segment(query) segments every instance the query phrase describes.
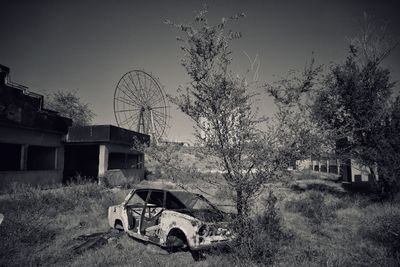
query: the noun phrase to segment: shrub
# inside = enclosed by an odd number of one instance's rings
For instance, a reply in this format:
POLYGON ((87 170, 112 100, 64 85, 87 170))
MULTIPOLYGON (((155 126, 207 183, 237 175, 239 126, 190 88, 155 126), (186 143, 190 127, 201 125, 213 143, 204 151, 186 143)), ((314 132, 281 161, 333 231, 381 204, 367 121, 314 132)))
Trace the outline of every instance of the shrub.
POLYGON ((279 211, 276 205, 277 199, 271 190, 265 200, 265 209, 264 213, 253 218, 248 219, 245 223, 244 229, 237 241, 236 247, 234 245, 233 251, 239 260, 250 260, 259 263, 268 264, 272 264, 275 256, 279 250, 282 243, 286 238, 286 236, 282 230, 282 219, 279 211))
POLYGON ((285 207, 290 211, 294 212, 298 212, 310 219, 313 223, 319 224, 323 222, 333 218, 335 215, 333 207, 327 206, 324 200, 324 196, 322 193, 315 191, 310 191, 305 194, 308 196, 299 200, 293 200, 286 203, 285 207))
POLYGON ((360 225, 359 232, 363 237, 371 240, 388 248, 390 253, 395 256, 400 260, 400 207, 387 203, 382 204, 377 204, 370 206, 365 209, 365 214, 361 220, 360 225))
POLYGON ((320 179, 320 176, 314 172, 309 169, 307 169, 300 171, 293 175, 295 180, 313 180, 320 179))

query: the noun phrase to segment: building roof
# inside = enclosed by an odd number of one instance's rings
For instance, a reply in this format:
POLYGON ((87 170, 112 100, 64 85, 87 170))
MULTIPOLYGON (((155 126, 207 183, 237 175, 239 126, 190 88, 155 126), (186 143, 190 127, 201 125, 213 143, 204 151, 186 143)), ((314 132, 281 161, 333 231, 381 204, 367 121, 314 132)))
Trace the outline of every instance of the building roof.
POLYGON ((68 134, 66 140, 67 143, 113 143, 130 145, 134 144, 135 140, 139 141, 141 143, 148 143, 150 140, 150 136, 148 135, 129 130, 111 125, 94 125, 90 126, 74 126, 69 128, 68 134))
POLYGON ((54 111, 43 108, 43 96, 29 91, 27 87, 14 83, 10 82, 8 76, 10 71, 8 67, 0 65, 0 125, 22 127, 44 131, 50 131, 62 133, 67 133, 68 127, 72 124, 72 120, 59 115, 54 111))

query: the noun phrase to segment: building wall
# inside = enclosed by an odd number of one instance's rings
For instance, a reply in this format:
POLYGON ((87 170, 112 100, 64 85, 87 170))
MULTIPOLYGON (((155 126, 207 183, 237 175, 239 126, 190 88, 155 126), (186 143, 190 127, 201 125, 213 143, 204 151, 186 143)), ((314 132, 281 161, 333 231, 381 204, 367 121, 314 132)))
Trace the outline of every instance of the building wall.
POLYGON ((9 187, 14 183, 21 184, 30 184, 35 186, 40 185, 62 184, 63 174, 62 170, 47 170, 43 171, 37 170, 39 171, 4 171, 0 172, 0 190, 3 190, 9 187))
MULTIPOLYGON (((358 164, 353 160, 346 160, 344 161, 336 159, 323 159, 319 160, 300 160, 296 161, 297 168, 300 170, 304 170, 309 169, 316 172, 336 174, 342 176, 342 181, 346 183, 350 183, 355 187, 359 186, 362 187, 367 186, 374 181, 374 176, 371 172, 369 167, 358 164)), ((374 173, 377 174, 377 169, 376 166, 373 170, 374 173)), ((378 175, 376 178, 379 179, 378 175)))
POLYGON ((0 125, 0 147, 3 147, 0 157, 0 189, 4 189, 14 183, 25 183, 35 185, 53 184, 62 182, 62 176, 64 165, 64 149, 61 142, 62 134, 21 127, 0 125))
MULTIPOLYGON (((354 160, 352 160, 351 165, 351 174, 352 172, 351 182, 356 184, 356 185, 364 183, 372 183, 374 178, 374 176, 372 173, 370 168, 366 166, 361 165, 354 162, 354 160)), ((374 168, 373 172, 377 173, 377 168, 374 168)))

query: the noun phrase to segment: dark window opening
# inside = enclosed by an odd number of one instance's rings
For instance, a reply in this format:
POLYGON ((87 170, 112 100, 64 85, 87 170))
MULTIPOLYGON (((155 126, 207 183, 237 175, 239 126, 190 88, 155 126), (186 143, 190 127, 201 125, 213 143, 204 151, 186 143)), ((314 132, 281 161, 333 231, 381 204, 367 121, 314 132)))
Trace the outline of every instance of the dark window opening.
POLYGON ((21 145, 17 144, 10 144, 0 143, 0 171, 16 171, 20 170, 21 158, 21 145))
POLYGON ((139 155, 135 155, 122 153, 109 153, 108 160, 108 168, 109 170, 114 169, 137 169, 139 165, 138 166, 138 161, 139 155))
POLYGON ((56 167, 55 161, 56 159, 56 148, 54 147, 32 146, 28 146, 27 159, 27 170, 54 170, 56 167))
POLYGON ((65 148, 64 174, 64 181, 68 181, 71 178, 78 178, 91 179, 97 178, 98 174, 99 156, 99 145, 81 145, 77 146, 73 145, 66 145, 65 148))
POLYGON ((329 165, 329 173, 339 174, 338 173, 338 166, 334 165, 329 165))
POLYGON ((327 165, 321 165, 321 167, 320 171, 323 172, 327 172, 327 165))

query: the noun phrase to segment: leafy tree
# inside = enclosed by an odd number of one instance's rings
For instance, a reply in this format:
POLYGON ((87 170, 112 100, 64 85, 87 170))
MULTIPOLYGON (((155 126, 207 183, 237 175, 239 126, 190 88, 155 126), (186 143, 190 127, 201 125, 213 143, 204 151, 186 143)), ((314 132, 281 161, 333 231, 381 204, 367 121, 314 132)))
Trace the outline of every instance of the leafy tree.
POLYGON ((359 35, 353 39, 349 49, 349 55, 344 63, 333 65, 325 79, 315 100, 313 108, 313 117, 319 126, 329 132, 332 140, 342 141, 336 148, 336 152, 341 158, 353 160, 369 168, 378 181, 376 189, 382 197, 392 197, 400 188, 400 173, 398 165, 400 141, 396 132, 398 125, 398 116, 396 112, 399 104, 398 99, 394 101, 392 91, 396 83, 391 80, 390 71, 382 66, 382 62, 399 43, 388 37, 386 31, 386 26, 380 27, 364 13, 364 19, 359 35))
MULTIPOLYGON (((267 89, 279 104, 296 115, 303 114, 303 119, 297 122, 318 133, 311 138, 319 137, 314 142, 324 144, 314 151, 315 155, 334 154, 343 161, 353 160, 364 166, 368 166, 375 177, 379 177, 378 188, 381 196, 392 196, 400 187, 398 161, 400 143, 396 133, 398 117, 395 112, 399 104, 398 100, 393 101, 392 90, 395 84, 390 77, 390 71, 382 66, 382 62, 398 44, 394 42, 390 46, 385 38, 385 31, 377 31, 372 29, 383 29, 370 24, 372 23, 365 15, 364 23, 359 35, 352 40, 346 60, 342 63, 332 64, 324 73, 322 68, 309 66, 304 73, 298 77, 282 80, 267 89), (378 173, 374 170, 378 168, 378 173)), ((300 127, 295 124, 290 127, 300 127)))
POLYGON ((166 23, 175 27, 183 32, 184 38, 177 38, 182 44, 181 48, 184 52, 182 63, 190 79, 190 84, 185 88, 178 89, 179 95, 170 99, 195 122, 196 136, 206 153, 213 155, 220 159, 224 179, 228 185, 235 193, 234 199, 238 214, 239 228, 243 226, 249 214, 251 200, 259 193, 265 182, 277 177, 282 169, 288 166, 290 160, 284 156, 289 155, 286 149, 291 143, 285 143, 285 136, 280 135, 282 129, 272 127, 274 120, 271 120, 270 129, 267 134, 260 130, 260 124, 266 121, 251 108, 255 100, 249 90, 251 85, 245 79, 234 73, 229 68, 232 61, 230 47, 230 41, 241 37, 241 33, 232 31, 226 29, 227 23, 244 17, 244 13, 227 18, 222 18, 220 23, 216 25, 209 25, 206 15, 207 11, 203 10, 198 13, 193 22, 186 24, 175 24, 167 19, 166 23))
POLYGON ((49 95, 47 100, 45 103, 47 108, 58 112, 62 116, 72 119, 74 126, 81 126, 90 125, 92 121, 95 116, 95 114, 90 108, 89 104, 82 102, 79 96, 77 96, 76 92, 66 91, 59 91, 49 95))

